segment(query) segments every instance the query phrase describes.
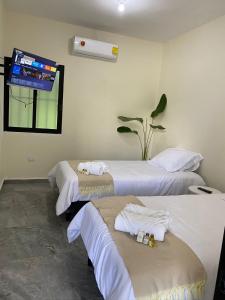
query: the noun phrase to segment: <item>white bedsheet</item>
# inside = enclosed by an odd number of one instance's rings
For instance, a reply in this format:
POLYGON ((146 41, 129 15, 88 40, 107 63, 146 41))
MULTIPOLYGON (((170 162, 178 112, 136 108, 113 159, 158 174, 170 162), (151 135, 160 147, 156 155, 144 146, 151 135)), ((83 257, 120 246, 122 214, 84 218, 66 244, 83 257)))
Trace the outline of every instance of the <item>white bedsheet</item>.
MULTIPOLYGON (((187 243, 193 250, 201 260, 205 268, 208 278, 204 300, 212 300, 213 297, 219 260, 225 223, 225 194, 215 194, 211 195, 189 195, 175 196, 153 197, 139 197, 143 204, 154 209, 164 209, 169 211, 172 217, 173 221, 170 227, 170 231, 187 243)), ((133 300, 135 299, 131 281, 128 272, 105 224, 95 207, 90 202, 82 208, 69 225, 67 232, 69 242, 73 241, 81 234, 83 240, 89 256, 95 268, 95 275, 98 286, 105 299, 110 300, 133 300)))
MULTIPOLYGON (((166 195, 171 195, 188 194, 188 187, 191 185, 203 185, 205 184, 202 178, 197 174, 193 172, 178 172, 170 173, 160 168, 151 165, 145 161, 103 161, 109 168, 109 172, 112 176, 114 184, 115 195, 136 195, 143 196, 166 195)), ((93 199, 92 195, 86 196, 79 195, 78 178, 74 170, 72 169, 67 161, 62 161, 57 164, 50 172, 48 176, 52 186, 57 185, 59 190, 59 196, 56 205, 56 214, 59 215, 63 213, 74 201, 91 200, 93 199)))

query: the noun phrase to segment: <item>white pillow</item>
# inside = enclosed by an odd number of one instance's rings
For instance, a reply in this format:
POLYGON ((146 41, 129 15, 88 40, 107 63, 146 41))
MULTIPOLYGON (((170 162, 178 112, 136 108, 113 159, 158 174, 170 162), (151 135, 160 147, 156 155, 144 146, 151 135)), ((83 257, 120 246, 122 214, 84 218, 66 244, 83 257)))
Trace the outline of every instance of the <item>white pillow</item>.
POLYGON ((154 157, 154 158, 149 161, 149 163, 155 166, 161 167, 169 172, 184 171, 196 171, 200 164, 200 161, 204 159, 203 158, 201 154, 187 150, 178 148, 168 148, 154 157))

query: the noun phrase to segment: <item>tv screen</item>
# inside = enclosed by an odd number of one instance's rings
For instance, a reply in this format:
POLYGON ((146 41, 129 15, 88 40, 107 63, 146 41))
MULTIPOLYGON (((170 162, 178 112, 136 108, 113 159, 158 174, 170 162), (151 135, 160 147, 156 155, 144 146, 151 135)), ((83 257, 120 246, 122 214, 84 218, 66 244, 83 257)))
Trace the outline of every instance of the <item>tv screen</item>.
POLYGON ((11 68, 9 77, 8 84, 18 85, 34 89, 38 89, 42 90, 51 91, 53 86, 57 70, 57 66, 56 62, 50 60, 15 48, 13 51, 11 68))

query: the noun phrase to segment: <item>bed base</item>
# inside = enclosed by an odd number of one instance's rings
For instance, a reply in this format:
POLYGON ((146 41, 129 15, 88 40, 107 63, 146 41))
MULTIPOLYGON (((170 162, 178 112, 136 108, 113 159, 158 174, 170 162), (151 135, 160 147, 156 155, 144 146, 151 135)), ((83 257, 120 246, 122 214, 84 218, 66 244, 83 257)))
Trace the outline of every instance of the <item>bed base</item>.
POLYGON ((90 201, 75 201, 77 202, 72 202, 70 206, 65 213, 66 222, 67 221, 71 221, 73 218, 85 204, 86 204, 90 201))
POLYGON ((89 258, 88 256, 88 266, 93 269, 94 269, 94 267, 90 259, 89 258))
POLYGON ((224 229, 224 233, 222 246, 220 260, 217 277, 215 292, 214 296, 214 300, 221 300, 225 299, 225 231, 224 229))

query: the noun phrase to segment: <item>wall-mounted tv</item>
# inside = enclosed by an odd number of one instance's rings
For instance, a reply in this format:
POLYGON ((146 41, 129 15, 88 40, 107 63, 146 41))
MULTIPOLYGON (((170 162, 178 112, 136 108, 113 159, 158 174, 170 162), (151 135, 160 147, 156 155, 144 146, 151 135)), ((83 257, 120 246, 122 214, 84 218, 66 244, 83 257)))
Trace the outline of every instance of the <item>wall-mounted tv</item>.
POLYGON ((7 82, 10 84, 22 86, 27 87, 33 89, 38 89, 42 90, 51 91, 53 86, 57 70, 57 66, 56 62, 21 50, 14 48, 12 56, 12 62, 9 77, 7 82))

